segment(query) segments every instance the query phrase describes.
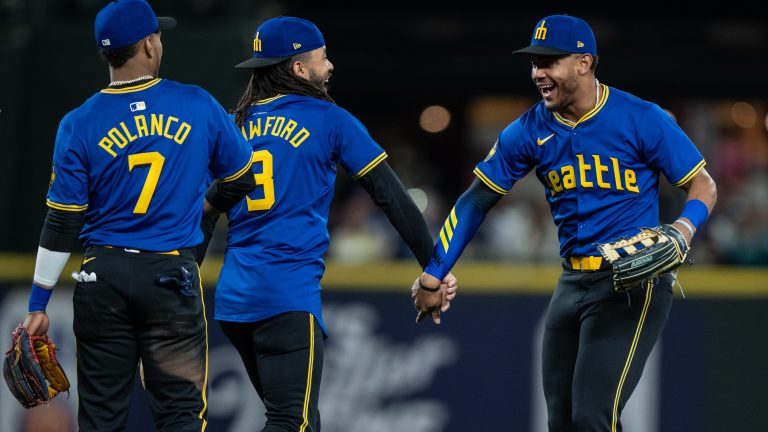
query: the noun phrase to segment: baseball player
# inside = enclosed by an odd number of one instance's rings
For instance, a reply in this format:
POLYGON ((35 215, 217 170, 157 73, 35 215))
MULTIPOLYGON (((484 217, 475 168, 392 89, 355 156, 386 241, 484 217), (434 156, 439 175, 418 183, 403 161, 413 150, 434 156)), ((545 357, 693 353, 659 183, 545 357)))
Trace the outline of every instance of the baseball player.
MULTIPOLYGON (((323 257, 329 246, 327 219, 333 193, 337 164, 341 164, 383 210, 423 267, 428 262, 433 242, 422 215, 385 159, 387 155, 355 117, 334 103, 326 90, 333 66, 327 57, 324 37, 313 23, 299 18, 283 16, 267 20, 257 28, 253 41, 253 56, 236 67, 253 69, 246 89, 234 113, 235 121, 252 146, 253 174, 258 188, 228 212, 229 234, 226 252, 216 290, 215 315, 223 331, 239 352, 252 383, 265 405, 267 421, 263 431, 320 431, 318 397, 323 361, 323 344, 327 330, 322 316, 320 283, 325 267, 323 257)), ((434 305, 433 318, 439 323, 439 312, 447 309, 456 289, 456 279, 447 272, 437 290, 415 293, 425 304, 434 305)))
POLYGON ((431 261, 420 278, 421 285, 434 288, 455 263, 491 207, 533 168, 543 187, 559 237, 564 269, 547 310, 543 343, 543 379, 550 431, 621 431, 620 414, 640 378, 645 363, 666 322, 672 302, 673 271, 646 280, 643 285, 625 294, 614 291, 611 269, 602 258, 595 245, 637 232, 638 227, 659 225, 659 179, 661 172, 671 183, 687 192, 687 202, 681 215, 672 225, 688 243, 716 204, 716 186, 704 167, 705 161, 693 143, 668 114, 654 104, 599 82, 594 76, 598 58, 594 34, 586 22, 573 16, 555 15, 541 19, 534 28, 530 46, 515 52, 531 58, 531 77, 542 99, 502 131, 486 159, 476 166, 474 182, 455 204, 441 231, 431 261))
POLYGON ((203 89, 157 77, 162 55, 161 31, 176 26, 174 18, 158 18, 145 0, 120 0, 107 4, 95 17, 96 42, 109 66, 111 83, 61 119, 55 141, 52 176, 46 202, 49 209, 42 231, 25 325, 32 334, 45 335, 49 324, 45 308, 78 235, 86 249, 74 292, 74 328, 77 344, 78 415, 79 431, 112 431, 125 429, 137 364, 141 361, 149 404, 158 430, 203 431, 206 425, 207 329, 200 280, 193 250, 204 239, 200 227, 209 170, 218 178, 218 189, 207 196, 205 205, 224 211, 256 187, 250 169, 252 151, 223 108, 203 89))

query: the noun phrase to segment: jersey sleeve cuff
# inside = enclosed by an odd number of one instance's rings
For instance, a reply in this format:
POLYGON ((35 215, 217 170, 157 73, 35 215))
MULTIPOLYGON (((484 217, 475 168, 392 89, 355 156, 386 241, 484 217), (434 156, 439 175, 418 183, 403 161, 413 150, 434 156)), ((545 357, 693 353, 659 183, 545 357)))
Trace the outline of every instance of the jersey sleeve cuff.
POLYGON ((49 199, 46 200, 46 205, 50 208, 57 210, 75 212, 84 211, 88 209, 88 204, 81 205, 75 204, 63 204, 52 201, 49 199))
POLYGON ((706 164, 706 160, 701 160, 691 171, 678 181, 673 183, 673 186, 680 187, 684 185, 690 181, 706 164))
POLYGON ((487 177, 479 168, 475 168, 473 172, 478 178, 482 182, 492 190, 502 195, 506 195, 508 191, 501 187, 496 184, 487 177))
POLYGON ((387 158, 386 152, 384 152, 378 156, 369 163, 354 175, 352 176, 352 180, 356 180, 365 175, 380 163, 387 158))

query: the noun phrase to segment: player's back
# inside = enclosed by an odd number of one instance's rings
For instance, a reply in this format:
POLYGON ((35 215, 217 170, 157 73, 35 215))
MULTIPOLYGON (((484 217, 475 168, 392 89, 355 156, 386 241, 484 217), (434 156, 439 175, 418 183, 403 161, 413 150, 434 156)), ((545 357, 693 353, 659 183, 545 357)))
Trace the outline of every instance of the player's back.
POLYGON ((216 116, 227 116, 209 94, 199 87, 158 79, 138 85, 119 89, 110 88, 102 90, 66 116, 61 122, 54 152, 54 174, 47 205, 64 210, 81 210, 87 208, 86 221, 80 237, 85 245, 123 246, 146 250, 161 251, 193 246, 203 241, 199 229, 206 174, 209 168, 220 173, 244 168, 241 160, 236 162, 217 149, 217 139, 223 132, 217 129, 216 116), (221 161, 211 165, 212 154, 221 161))
POLYGON ((333 195, 337 162, 355 179, 363 176, 386 158, 386 153, 370 136, 364 126, 348 112, 334 104, 310 97, 295 95, 282 95, 254 104, 242 130, 253 149, 253 170, 257 185, 256 190, 229 211, 229 232, 227 249, 216 292, 216 319, 230 321, 253 322, 287 311, 303 310, 313 313, 323 328, 320 299, 320 280, 324 271, 323 256, 329 245, 327 226, 328 211, 333 195))
POLYGON ((333 193, 338 157, 332 143, 332 129, 328 123, 327 112, 340 109, 334 105, 314 98, 294 95, 285 95, 261 101, 254 106, 242 129, 243 134, 253 147, 253 168, 258 188, 229 212, 229 249, 248 249, 249 253, 266 254, 265 260, 318 260, 328 247, 327 216, 333 193))

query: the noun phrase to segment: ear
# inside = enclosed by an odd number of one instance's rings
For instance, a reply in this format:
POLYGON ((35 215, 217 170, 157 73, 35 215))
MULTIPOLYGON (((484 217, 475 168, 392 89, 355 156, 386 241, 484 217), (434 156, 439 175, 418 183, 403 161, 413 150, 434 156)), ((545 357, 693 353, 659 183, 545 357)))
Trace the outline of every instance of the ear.
POLYGON ((579 62, 579 71, 583 74, 587 74, 585 73, 589 72, 591 66, 595 60, 593 56, 589 54, 584 54, 580 57, 579 62))
POLYGON ((141 45, 141 48, 149 59, 155 57, 156 53, 151 41, 152 34, 150 34, 150 35, 144 38, 141 45))
POLYGON ((307 79, 308 78, 307 67, 300 61, 294 61, 291 66, 293 72, 296 76, 307 79))

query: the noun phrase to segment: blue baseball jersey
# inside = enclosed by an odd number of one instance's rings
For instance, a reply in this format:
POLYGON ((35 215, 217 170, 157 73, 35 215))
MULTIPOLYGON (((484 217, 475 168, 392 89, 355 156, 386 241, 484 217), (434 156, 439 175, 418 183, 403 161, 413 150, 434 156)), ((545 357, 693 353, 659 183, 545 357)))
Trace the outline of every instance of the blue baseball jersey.
POLYGON ((136 86, 104 89, 65 116, 60 123, 55 142, 51 181, 46 202, 50 208, 66 211, 85 211, 85 223, 79 236, 84 245, 119 246, 151 251, 167 251, 198 245, 203 239, 200 224, 203 200, 209 171, 221 181, 234 180, 250 168, 251 149, 225 111, 208 93, 199 87, 158 78, 136 86))
POLYGON ((696 147, 670 116, 656 105, 601 83, 601 96, 595 108, 582 117, 578 122, 573 122, 547 110, 542 100, 503 130, 487 158, 476 166, 474 172, 479 179, 496 192, 503 194, 535 167, 536 176, 545 187, 545 193, 559 235, 561 256, 598 256, 597 244, 637 232, 637 228, 659 225, 658 202, 659 176, 662 172, 672 185, 683 186, 704 167, 705 161, 696 147))
POLYGON ((322 328, 326 331, 321 312, 320 283, 325 267, 323 257, 329 245, 327 218, 334 190, 337 163, 356 179, 366 174, 388 156, 371 137, 362 123, 345 110, 331 103, 315 98, 297 95, 280 95, 254 104, 242 129, 253 150, 253 171, 257 185, 256 189, 228 212, 229 226, 227 248, 216 291, 215 316, 219 321, 254 322, 288 311, 307 311, 315 316, 322 328))

